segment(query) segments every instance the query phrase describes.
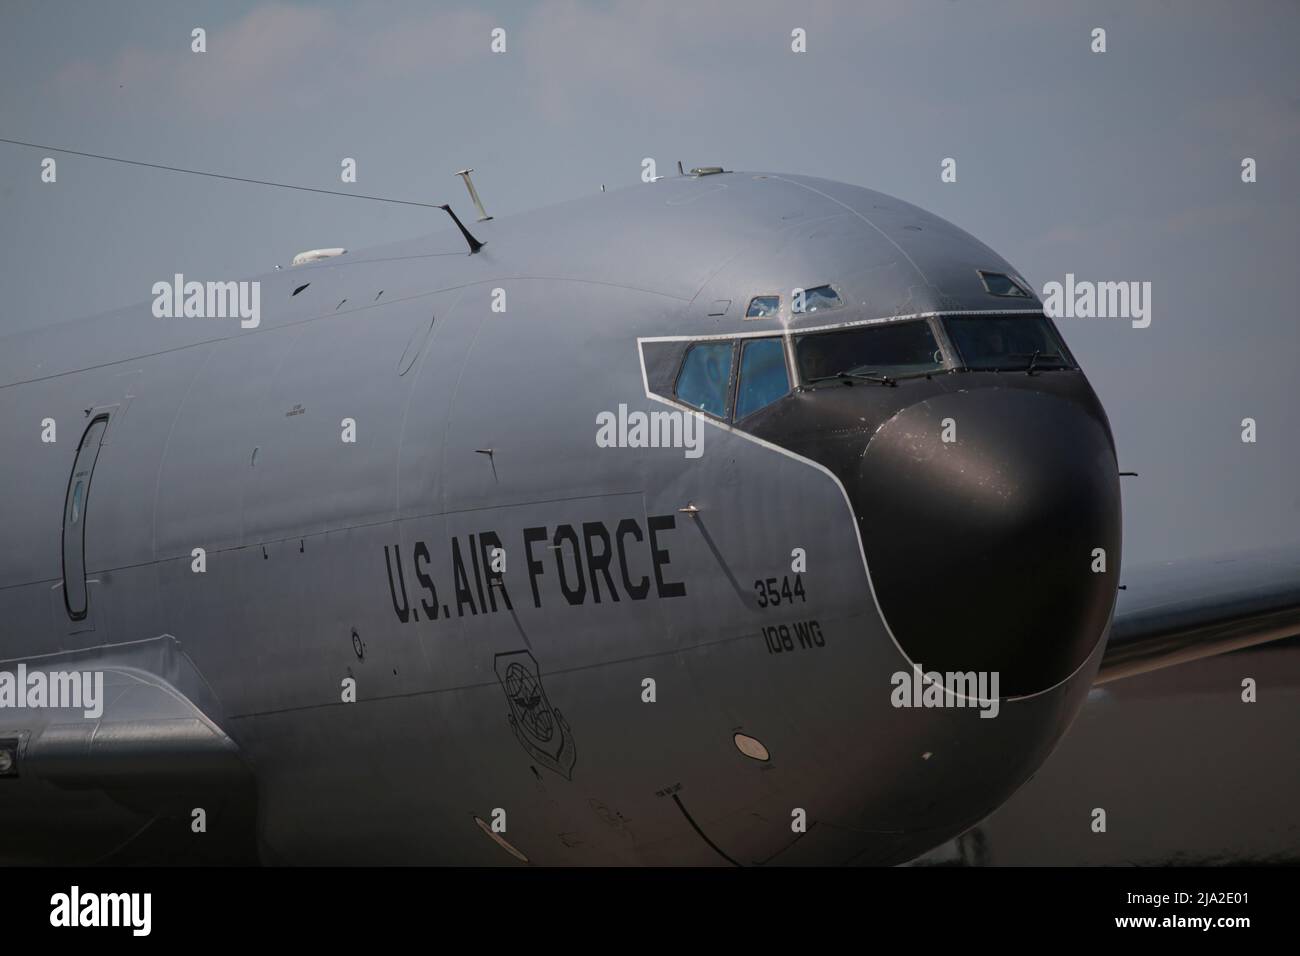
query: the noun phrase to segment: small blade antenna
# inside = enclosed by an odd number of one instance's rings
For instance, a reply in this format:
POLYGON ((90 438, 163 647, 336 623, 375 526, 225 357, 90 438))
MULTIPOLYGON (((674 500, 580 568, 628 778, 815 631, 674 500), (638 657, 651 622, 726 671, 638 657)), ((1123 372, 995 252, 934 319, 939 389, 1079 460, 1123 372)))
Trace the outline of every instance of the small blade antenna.
POLYGON ((485 244, 474 237, 467 229, 459 219, 451 208, 449 204, 443 204, 438 207, 447 212, 461 232, 470 248, 470 255, 477 253, 485 244))
POLYGON ((462 178, 466 186, 472 201, 479 215, 478 221, 488 221, 493 218, 486 213, 482 203, 470 176, 474 170, 470 168, 459 170, 456 174, 462 178))

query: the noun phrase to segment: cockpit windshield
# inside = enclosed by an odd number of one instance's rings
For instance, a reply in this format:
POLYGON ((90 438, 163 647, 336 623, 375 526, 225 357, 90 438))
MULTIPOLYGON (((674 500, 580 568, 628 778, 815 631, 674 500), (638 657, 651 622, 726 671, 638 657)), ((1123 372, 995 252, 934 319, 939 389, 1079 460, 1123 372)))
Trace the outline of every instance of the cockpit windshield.
POLYGON ((942 320, 949 337, 958 354, 960 366, 968 369, 991 370, 1052 369, 1073 368, 1075 364, 1050 324, 1042 315, 1009 315, 1005 316, 948 316, 942 320))
POLYGON ((859 376, 875 376, 893 379, 940 370, 944 367, 942 352, 928 324, 923 319, 857 326, 834 331, 802 335, 795 338, 795 351, 801 379, 805 384, 850 373, 859 376))

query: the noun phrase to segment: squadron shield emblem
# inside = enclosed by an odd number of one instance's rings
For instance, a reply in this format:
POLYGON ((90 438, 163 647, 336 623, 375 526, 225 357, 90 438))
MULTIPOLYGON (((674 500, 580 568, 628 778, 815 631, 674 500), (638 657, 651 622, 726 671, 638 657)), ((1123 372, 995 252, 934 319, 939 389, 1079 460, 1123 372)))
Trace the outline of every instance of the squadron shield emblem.
POLYGON ((552 707, 542 686, 539 668, 531 653, 525 650, 495 655, 495 670, 511 708, 508 719, 512 730, 522 746, 537 762, 570 780, 576 760, 576 749, 569 726, 558 709, 552 707))

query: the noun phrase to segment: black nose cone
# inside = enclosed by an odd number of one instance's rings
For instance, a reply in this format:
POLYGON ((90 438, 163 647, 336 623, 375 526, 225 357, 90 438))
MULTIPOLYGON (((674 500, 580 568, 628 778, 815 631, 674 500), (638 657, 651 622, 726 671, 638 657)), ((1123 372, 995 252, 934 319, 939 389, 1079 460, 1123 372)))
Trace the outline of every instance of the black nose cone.
POLYGON ((903 409, 875 432, 862 459, 855 498, 876 599, 893 634, 910 659, 928 671, 998 671, 1001 696, 1019 696, 1043 690, 1070 676, 1095 648, 1111 613, 1118 577, 1121 523, 1117 465, 1106 425, 1097 413, 1077 402, 1028 389, 988 388, 943 394, 903 409))

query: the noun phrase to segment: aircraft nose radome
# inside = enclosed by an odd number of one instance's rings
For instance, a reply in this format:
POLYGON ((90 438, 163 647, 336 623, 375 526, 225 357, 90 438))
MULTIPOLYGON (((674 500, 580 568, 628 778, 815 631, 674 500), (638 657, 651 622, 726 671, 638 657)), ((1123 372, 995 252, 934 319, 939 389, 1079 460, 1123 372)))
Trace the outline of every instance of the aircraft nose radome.
POLYGON ((945 394, 904 408, 874 434, 860 463, 857 509, 874 590, 885 620, 908 657, 927 671, 997 671, 1001 697, 1019 696, 1047 689, 1070 675, 1090 655, 1108 622, 1118 581, 1121 526, 1117 464, 1104 422, 1079 403, 1027 389, 991 388, 945 394), (1095 572, 1097 548, 1104 549, 1105 572, 1095 572))

